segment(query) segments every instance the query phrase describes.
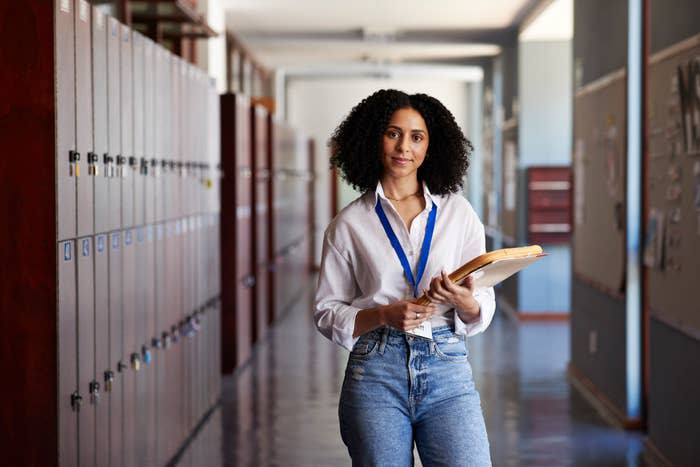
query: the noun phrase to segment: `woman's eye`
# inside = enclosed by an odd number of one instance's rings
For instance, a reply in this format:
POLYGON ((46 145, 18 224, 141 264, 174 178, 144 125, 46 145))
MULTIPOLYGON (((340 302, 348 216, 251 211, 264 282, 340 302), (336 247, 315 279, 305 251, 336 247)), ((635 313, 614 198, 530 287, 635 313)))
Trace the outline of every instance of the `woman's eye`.
POLYGON ((414 135, 413 139, 415 142, 419 142, 423 140, 423 137, 420 135, 414 135))
POLYGON ((391 138, 397 138, 399 135, 397 131, 394 131, 392 130, 387 132, 387 136, 391 138))

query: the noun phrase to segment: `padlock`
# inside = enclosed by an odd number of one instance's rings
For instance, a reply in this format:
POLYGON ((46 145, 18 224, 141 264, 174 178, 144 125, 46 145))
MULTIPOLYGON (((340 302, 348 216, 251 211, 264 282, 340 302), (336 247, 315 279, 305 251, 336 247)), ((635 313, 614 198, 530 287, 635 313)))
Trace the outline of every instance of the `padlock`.
POLYGON ((148 162, 146 158, 141 158, 140 161, 140 171, 141 175, 148 175, 148 162))
POLYGON ((82 397, 76 390, 75 392, 71 394, 71 399, 70 399, 72 411, 78 411, 80 410, 80 406, 82 402, 82 397))
POLYGON ((144 364, 150 364, 152 360, 152 355, 150 351, 146 345, 143 345, 141 351, 142 356, 142 360, 144 364))
POLYGON ((105 169, 104 174, 105 178, 110 178, 114 177, 114 175, 113 158, 106 153, 104 154, 103 155, 103 163, 105 167, 105 169))
POLYGON ((141 367, 141 362, 140 355, 137 353, 132 353, 130 357, 131 368, 136 371, 140 371, 141 367))
POLYGON ((100 383, 94 380, 90 382, 89 386, 90 400, 91 404, 95 405, 99 403, 100 391, 100 383))
POLYGON ((115 378, 114 372, 110 370, 108 370, 104 372, 104 376, 105 390, 107 392, 111 392, 113 383, 115 378))

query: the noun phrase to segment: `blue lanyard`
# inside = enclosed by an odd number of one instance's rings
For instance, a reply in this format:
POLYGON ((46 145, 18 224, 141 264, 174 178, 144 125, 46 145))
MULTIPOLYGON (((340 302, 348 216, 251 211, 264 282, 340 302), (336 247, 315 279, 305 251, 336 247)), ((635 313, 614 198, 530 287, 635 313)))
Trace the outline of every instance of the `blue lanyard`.
POLYGON ((428 220, 421 250, 417 273, 415 279, 410 265, 403 249, 381 205, 380 199, 378 198, 375 210, 380 220, 388 238, 402 265, 405 274, 414 291, 414 297, 418 298, 418 288, 426 266, 431 244, 435 223, 437 211, 437 206, 434 202, 429 215, 428 220))

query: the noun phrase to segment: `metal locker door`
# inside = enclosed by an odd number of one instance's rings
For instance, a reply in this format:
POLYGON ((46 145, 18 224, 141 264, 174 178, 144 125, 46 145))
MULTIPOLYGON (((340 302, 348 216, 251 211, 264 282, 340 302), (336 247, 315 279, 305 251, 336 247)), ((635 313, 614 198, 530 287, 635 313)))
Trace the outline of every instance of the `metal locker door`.
POLYGON ((122 154, 120 128, 121 130, 120 67, 120 24, 115 18, 109 17, 108 21, 107 44, 107 71, 106 75, 108 96, 108 148, 107 157, 102 156, 105 164, 105 174, 108 178, 109 205, 108 230, 117 230, 121 228, 121 172, 124 168, 124 159, 122 154))
POLYGON ((237 295, 236 300, 237 356, 237 366, 241 365, 250 357, 253 335, 253 294, 254 276, 252 275, 253 257, 251 236, 252 232, 252 209, 251 202, 253 186, 251 164, 250 111, 249 98, 238 95, 236 101, 236 122, 235 133, 237 141, 236 164, 236 243, 238 250, 236 265, 237 269, 236 279, 237 295))
POLYGON ((133 210, 134 198, 133 200, 136 159, 133 144, 133 111, 132 42, 131 31, 126 25, 122 25, 120 35, 120 90, 121 112, 121 125, 120 129, 122 158, 121 185, 121 205, 122 227, 126 228, 134 226, 133 210))
POLYGON ((144 87, 143 91, 144 99, 144 156, 147 160, 148 164, 148 173, 144 181, 144 212, 145 224, 153 224, 155 221, 155 208, 154 189, 155 177, 159 168, 158 161, 156 160, 155 145, 155 114, 154 110, 156 101, 153 84, 156 67, 154 59, 154 44, 149 38, 144 38, 144 87))
POLYGON ((145 416, 144 429, 145 435, 142 441, 145 445, 143 465, 153 465, 157 463, 156 450, 156 405, 155 392, 156 388, 155 353, 157 346, 156 336, 157 332, 155 310, 156 303, 155 290, 155 236, 153 225, 147 225, 146 230, 146 243, 144 248, 145 264, 144 268, 145 272, 144 286, 145 290, 144 316, 145 324, 144 329, 145 341, 142 350, 145 365, 142 372, 145 383, 146 394, 144 404, 145 408, 144 412, 145 416))
POLYGON ((107 65, 107 30, 105 22, 105 14, 95 7, 92 11, 92 77, 93 97, 92 101, 93 135, 93 157, 97 157, 97 161, 92 163, 94 198, 94 233, 103 233, 109 230, 109 204, 107 159, 109 158, 108 149, 107 121, 108 117, 107 65))
POLYGON ((154 156, 157 164, 154 171, 155 178, 153 187, 154 195, 154 224, 163 221, 162 187, 165 170, 165 157, 163 143, 164 98, 163 91, 165 84, 163 53, 160 45, 154 44, 153 49, 153 59, 154 63, 152 84, 153 104, 154 113, 153 118, 153 146, 154 156))
POLYGON ((144 214, 145 205, 144 204, 145 176, 148 172, 148 161, 146 158, 144 147, 144 36, 134 31, 132 35, 133 43, 133 130, 133 137, 134 155, 137 159, 136 163, 137 165, 134 171, 134 190, 133 221, 135 226, 143 225, 145 221, 144 214))
POLYGON ((109 360, 110 367, 105 377, 105 390, 108 394, 110 410, 110 426, 109 430, 110 436, 110 466, 121 466, 123 458, 123 439, 122 434, 123 412, 123 373, 125 365, 123 341, 122 278, 122 243, 121 232, 112 232, 109 236, 109 360))
POLYGON ((154 244, 155 282, 155 305, 156 309, 154 318, 156 337, 160 339, 159 350, 155 356, 155 379, 156 433, 156 464, 162 464, 166 463, 168 422, 166 413, 167 407, 167 402, 165 394, 167 387, 167 368, 169 357, 170 338, 167 332, 168 325, 166 316, 167 304, 167 282, 165 256, 166 252, 166 238, 165 225, 160 223, 155 226, 156 235, 154 244))
POLYGON ((79 432, 80 464, 92 466, 96 464, 95 449, 95 413, 96 401, 94 397, 95 365, 94 352, 95 347, 94 306, 94 270, 92 237, 78 239, 76 255, 77 263, 77 279, 78 301, 77 315, 78 323, 78 390, 84 401, 82 405, 79 417, 79 432))
POLYGON ((57 243, 58 284, 58 322, 59 394, 59 464, 65 466, 78 465, 78 411, 80 403, 80 395, 78 391, 76 316, 76 285, 75 242, 71 240, 57 243))
POLYGON ((107 235, 101 234, 95 237, 94 244, 94 279, 95 301, 95 362, 96 378, 93 382, 93 394, 92 399, 96 406, 96 424, 95 428, 96 438, 96 456, 95 465, 99 467, 109 467, 109 400, 104 394, 106 381, 105 375, 109 376, 109 372, 111 367, 109 357, 109 265, 107 249, 109 245, 107 235))
POLYGON ((125 367, 121 375, 124 384, 123 419, 123 440, 124 466, 130 466, 135 464, 135 413, 136 409, 135 400, 136 393, 135 372, 140 366, 140 358, 135 354, 136 344, 134 335, 136 326, 135 315, 135 290, 136 278, 134 234, 134 230, 128 229, 124 231, 122 283, 123 309, 123 316, 122 323, 124 348, 123 352, 125 367))
MULTIPOLYGON (((181 237, 180 237, 182 257, 181 269, 182 275, 182 303, 181 314, 178 318, 179 323, 183 323, 184 316, 190 312, 191 289, 191 272, 192 268, 191 259, 191 247, 189 227, 189 218, 184 218, 181 222, 181 237)), ((185 430, 189 430, 191 426, 190 414, 191 410, 191 391, 192 367, 191 363, 192 347, 191 339, 183 333, 181 345, 183 356, 183 398, 181 404, 183 409, 184 423, 185 430)), ((181 330, 186 331, 184 327, 181 330)))
POLYGON ((134 252, 134 323, 134 343, 132 359, 136 358, 138 362, 137 374, 135 376, 135 387, 134 404, 135 408, 134 425, 134 437, 135 441, 134 452, 135 465, 146 465, 146 447, 145 443, 146 435, 146 413, 148 409, 146 403, 148 381, 145 370, 150 360, 150 355, 146 346, 147 340, 146 328, 147 322, 145 310, 146 304, 146 266, 146 250, 147 246, 146 239, 146 230, 143 226, 136 229, 134 252))
POLYGON ((75 135, 75 89, 74 22, 72 0, 55 0, 55 21, 56 73, 55 77, 56 93, 56 145, 57 197, 57 237, 59 241, 76 237, 76 178, 79 162, 75 160, 76 156, 75 135))
POLYGON ((76 148, 81 160, 82 176, 77 177, 77 236, 81 237, 94 233, 93 214, 94 199, 93 194, 93 181, 95 157, 93 150, 92 91, 92 86, 90 8, 90 4, 84 0, 75 0, 75 63, 76 97, 76 148))

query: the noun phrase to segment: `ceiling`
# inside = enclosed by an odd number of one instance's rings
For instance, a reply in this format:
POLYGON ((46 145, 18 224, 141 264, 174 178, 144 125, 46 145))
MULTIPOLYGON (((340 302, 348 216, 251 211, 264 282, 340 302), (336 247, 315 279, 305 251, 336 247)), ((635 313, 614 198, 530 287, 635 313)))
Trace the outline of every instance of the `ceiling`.
POLYGON ((552 0, 356 0, 352 2, 331 0, 218 0, 226 12, 227 30, 232 31, 259 63, 268 68, 331 65, 341 63, 361 63, 392 64, 406 62, 426 62, 459 63, 466 58, 492 56, 499 53, 500 45, 517 37, 519 24, 552 0))

